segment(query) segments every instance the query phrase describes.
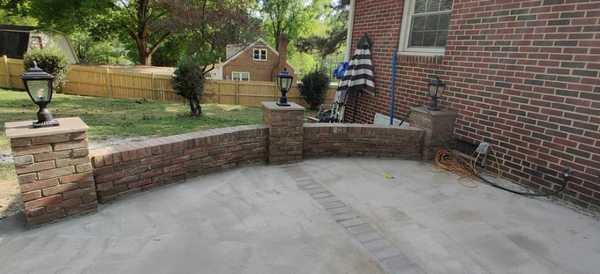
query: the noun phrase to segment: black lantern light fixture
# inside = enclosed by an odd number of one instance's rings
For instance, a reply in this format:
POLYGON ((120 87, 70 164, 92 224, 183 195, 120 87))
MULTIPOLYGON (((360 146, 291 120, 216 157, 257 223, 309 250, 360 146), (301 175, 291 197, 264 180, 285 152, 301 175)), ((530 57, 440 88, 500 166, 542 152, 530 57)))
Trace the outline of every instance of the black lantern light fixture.
POLYGON ((279 73, 277 77, 277 86, 280 91, 282 94, 277 105, 282 106, 290 106, 290 105, 287 101, 286 93, 287 95, 287 93, 290 89, 292 85, 293 76, 288 73, 285 67, 284 70, 279 73))
POLYGON ((441 110, 441 109, 438 104, 438 100, 442 95, 445 90, 446 86, 444 82, 440 80, 438 76, 436 76, 436 78, 431 80, 428 85, 429 91, 429 95, 432 99, 431 105, 427 108, 433 111, 437 111, 441 110))
POLYGON ((37 114, 38 121, 33 123, 34 128, 55 126, 59 125, 58 121, 54 120, 51 112, 46 108, 52 98, 53 89, 52 86, 53 76, 45 72, 41 69, 37 67, 37 62, 33 62, 34 67, 30 68, 20 76, 29 95, 33 102, 39 106, 39 110, 37 114))

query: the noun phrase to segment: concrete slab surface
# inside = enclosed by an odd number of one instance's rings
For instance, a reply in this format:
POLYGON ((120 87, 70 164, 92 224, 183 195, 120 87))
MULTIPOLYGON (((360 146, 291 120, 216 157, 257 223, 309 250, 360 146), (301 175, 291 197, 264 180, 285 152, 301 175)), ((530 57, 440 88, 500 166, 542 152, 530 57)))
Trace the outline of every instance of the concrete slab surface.
POLYGON ((597 273, 600 268, 600 221, 548 200, 521 197, 477 183, 478 188, 467 188, 458 183, 455 175, 438 171, 428 164, 413 161, 366 159, 318 159, 285 166, 252 166, 190 180, 184 183, 129 197, 104 206, 98 212, 29 230, 16 217, 0 220, 0 273, 387 273, 597 273), (395 179, 385 179, 386 172, 391 172, 395 179))

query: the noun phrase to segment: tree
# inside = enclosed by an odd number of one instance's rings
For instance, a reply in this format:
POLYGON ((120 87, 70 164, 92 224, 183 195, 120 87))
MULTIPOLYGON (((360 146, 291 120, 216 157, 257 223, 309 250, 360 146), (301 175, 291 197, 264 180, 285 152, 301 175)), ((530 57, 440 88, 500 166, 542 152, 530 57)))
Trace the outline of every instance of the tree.
POLYGON ((345 42, 347 37, 347 23, 349 15, 350 0, 339 0, 333 8, 333 12, 328 16, 327 21, 330 28, 327 32, 326 36, 313 35, 300 39, 296 45, 301 52, 317 52, 323 59, 328 55, 335 53, 345 42))
POLYGON ((36 20, 28 15, 29 5, 29 0, 0 0, 0 24, 21 25, 34 26, 37 24, 36 20))
POLYGON ((138 53, 138 62, 142 65, 152 65, 152 55, 161 44, 172 34, 178 31, 178 26, 167 24, 171 16, 170 12, 160 0, 138 0, 132 1, 122 0, 118 0, 115 9, 122 9, 118 14, 117 21, 119 25, 135 43, 138 53))
POLYGON ((194 55, 190 58, 182 59, 178 65, 173 75, 173 87, 178 95, 183 97, 188 102, 190 109, 190 115, 193 117, 198 117, 202 116, 202 109, 200 104, 202 100, 202 95, 204 90, 205 76, 203 66, 199 64, 194 55))
POLYGON ((254 1, 251 0, 162 0, 166 7, 174 14, 168 23, 179 27, 182 32, 191 37, 188 47, 188 55, 195 55, 196 61, 202 64, 207 64, 204 68, 205 74, 209 72, 213 67, 208 64, 212 64, 221 57, 224 57, 226 45, 251 40, 257 37, 260 21, 252 17, 249 9, 254 1))
POLYGON ((168 20, 169 11, 165 9, 160 0, 82 0, 78 1, 66 0, 32 0, 32 13, 39 19, 42 26, 59 30, 71 34, 77 31, 84 32, 92 32, 107 38, 113 34, 109 33, 117 29, 134 41, 138 54, 138 62, 143 65, 150 65, 152 55, 157 48, 173 31, 162 24, 168 20), (107 27, 109 29, 101 29, 107 27))
POLYGON ((312 71, 305 75, 301 79, 301 84, 299 85, 299 89, 301 94, 304 98, 306 102, 310 105, 310 109, 315 110, 324 102, 325 96, 330 83, 330 79, 327 72, 325 71, 323 67, 315 67, 312 71))
MULTIPOLYGON (((127 37, 133 42, 138 53, 138 62, 143 65, 151 65, 153 53, 171 36, 178 33, 191 32, 195 35, 199 35, 203 47, 207 44, 220 44, 220 40, 225 36, 231 38, 230 33, 240 30, 240 24, 251 21, 248 8, 252 1, 248 0, 235 1, 231 0, 89 0, 73 1, 69 0, 32 0, 32 13, 39 19, 42 26, 49 27, 68 33, 73 33, 78 30, 91 32, 104 37, 111 37, 116 29, 120 37, 127 37), (217 34, 215 30, 226 32, 226 35, 217 34), (226 23, 232 25, 232 29, 227 28, 226 23)), ((247 27, 254 27, 251 23, 247 27)))
POLYGON ((313 19, 314 19, 322 14, 325 1, 321 0, 303 1, 305 0, 260 0, 260 4, 259 8, 263 21, 264 26, 271 40, 275 43, 276 49, 279 49, 279 36, 284 33, 288 35, 290 41, 295 41, 303 32, 313 19))
POLYGON ((87 64, 113 64, 115 63, 120 64, 124 63, 126 64, 131 62, 124 56, 125 52, 124 45, 115 38, 109 39, 105 39, 97 38, 86 32, 76 32, 71 35, 71 42, 73 43, 74 49, 80 63, 87 64))
POLYGON ((207 75, 214 67, 215 61, 222 55, 227 44, 236 43, 256 36, 259 22, 251 17, 247 8, 251 1, 246 0, 223 0, 219 1, 203 0, 189 1, 171 0, 165 2, 167 8, 175 14, 185 14, 189 16, 175 16, 170 23, 185 27, 185 32, 191 34, 192 40, 188 47, 189 54, 180 61, 174 76, 174 87, 180 96, 186 99, 190 107, 190 115, 197 117, 202 116, 201 102, 204 89, 204 81, 207 75), (190 2, 194 4, 194 8, 190 10, 190 2))

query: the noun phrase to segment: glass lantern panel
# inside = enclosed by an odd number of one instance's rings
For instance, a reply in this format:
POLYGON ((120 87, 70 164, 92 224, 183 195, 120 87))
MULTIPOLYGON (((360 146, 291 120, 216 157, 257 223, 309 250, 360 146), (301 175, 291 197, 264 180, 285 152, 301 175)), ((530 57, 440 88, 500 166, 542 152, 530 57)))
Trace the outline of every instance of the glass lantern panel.
POLYGON ((48 102, 50 98, 50 89, 49 84, 50 86, 50 81, 44 80, 31 80, 27 81, 28 90, 31 96, 31 97, 36 103, 41 102, 48 102))
POLYGON ((281 90, 282 88, 282 84, 283 78, 278 76, 277 79, 277 86, 278 90, 281 90))
POLYGON ((283 79, 282 84, 282 88, 286 90, 286 91, 290 91, 289 90, 291 87, 292 78, 286 78, 288 77, 284 78, 283 79))
POLYGON ((429 84, 429 93, 430 97, 433 97, 437 95, 436 93, 437 91, 437 86, 429 84))
POLYGON ((445 85, 442 85, 438 87, 437 94, 438 92, 437 96, 440 97, 441 97, 444 92, 446 87, 445 85))

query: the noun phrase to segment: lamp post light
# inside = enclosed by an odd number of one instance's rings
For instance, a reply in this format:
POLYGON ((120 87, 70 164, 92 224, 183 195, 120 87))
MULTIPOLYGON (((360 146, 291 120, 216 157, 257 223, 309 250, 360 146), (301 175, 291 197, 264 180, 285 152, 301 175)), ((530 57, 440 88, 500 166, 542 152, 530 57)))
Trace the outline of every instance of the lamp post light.
POLYGON ((290 105, 287 101, 286 93, 290 90, 292 83, 293 76, 288 73, 285 67, 284 70, 279 73, 277 77, 277 86, 280 91, 282 94, 277 105, 282 106, 290 106, 290 105))
POLYGON ((441 110, 441 109, 438 104, 438 100, 442 95, 445 90, 446 86, 444 82, 440 80, 438 76, 436 76, 436 78, 431 80, 428 85, 429 89, 429 95, 432 99, 431 105, 427 108, 433 111, 437 111, 441 110))
POLYGON ((53 89, 52 86, 53 76, 45 72, 41 69, 37 67, 37 62, 33 62, 34 67, 30 68, 20 76, 29 95, 33 102, 39 106, 39 110, 37 113, 38 121, 33 123, 34 128, 57 126, 59 125, 58 121, 53 119, 52 113, 46 108, 52 98, 53 89))

